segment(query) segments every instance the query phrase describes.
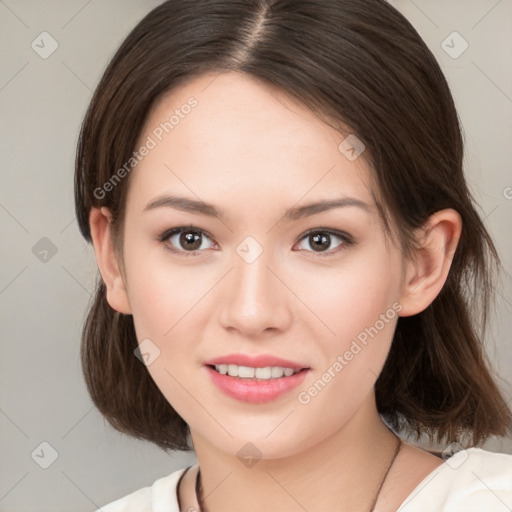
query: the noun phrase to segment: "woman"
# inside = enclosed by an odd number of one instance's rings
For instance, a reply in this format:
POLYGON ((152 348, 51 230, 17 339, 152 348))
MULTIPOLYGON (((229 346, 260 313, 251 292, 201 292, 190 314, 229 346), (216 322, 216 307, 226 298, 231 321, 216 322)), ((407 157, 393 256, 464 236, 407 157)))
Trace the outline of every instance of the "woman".
POLYGON ((435 59, 412 26, 393 8, 382 0, 276 1, 172 0, 151 11, 126 38, 99 83, 84 121, 78 149, 75 187, 77 215, 83 236, 93 243, 101 277, 83 332, 82 357, 86 383, 97 407, 117 430, 153 442, 165 450, 195 450, 199 464, 177 471, 104 507, 102 511, 327 511, 509 510, 512 505, 512 456, 487 452, 477 447, 487 436, 508 434, 512 417, 487 365, 481 342, 492 289, 493 264, 499 262, 493 243, 475 209, 464 178, 462 137, 451 93, 435 59), (425 434, 459 452, 446 460, 400 439, 399 433, 425 434))

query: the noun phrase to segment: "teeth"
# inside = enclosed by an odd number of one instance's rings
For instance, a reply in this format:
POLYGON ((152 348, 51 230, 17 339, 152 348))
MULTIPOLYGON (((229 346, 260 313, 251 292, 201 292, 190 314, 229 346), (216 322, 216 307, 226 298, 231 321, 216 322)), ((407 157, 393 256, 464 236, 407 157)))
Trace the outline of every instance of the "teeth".
POLYGON ((219 365, 215 365, 215 369, 222 374, 240 378, 251 379, 269 380, 273 378, 281 378, 283 375, 287 377, 299 372, 301 369, 296 369, 280 367, 272 367, 256 368, 244 366, 240 366, 233 364, 221 364, 219 365))

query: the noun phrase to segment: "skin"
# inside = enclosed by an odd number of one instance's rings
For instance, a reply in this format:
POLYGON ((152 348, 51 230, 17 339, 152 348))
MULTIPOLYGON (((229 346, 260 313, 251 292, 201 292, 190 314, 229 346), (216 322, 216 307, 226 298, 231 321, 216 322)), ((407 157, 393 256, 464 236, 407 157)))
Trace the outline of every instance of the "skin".
MULTIPOLYGON (((423 245, 413 260, 405 260, 398 246, 387 240, 369 188, 371 171, 362 157, 350 162, 337 147, 345 137, 287 94, 239 73, 204 74, 163 96, 150 113, 139 141, 143 143, 155 128, 193 95, 199 103, 133 170, 127 200, 122 259, 117 257, 110 240, 109 211, 105 208, 91 210, 90 221, 96 258, 107 289, 107 300, 114 310, 133 315, 138 342, 148 338, 160 349, 160 355, 147 369, 169 402, 188 423, 201 470, 206 506, 210 512, 367 510, 394 451, 396 440, 377 413, 373 388, 389 351, 398 313, 307 405, 299 402, 296 395, 314 384, 364 329, 373 325, 395 303, 400 304, 400 317, 420 313, 434 300, 445 282, 461 230, 461 217, 452 208, 436 212, 416 235, 423 245), (247 404, 226 396, 211 383, 203 364, 209 358, 236 352, 251 354, 270 353, 311 367, 304 385, 267 404, 247 404), (145 212, 147 204, 164 193, 210 202, 225 211, 224 220, 162 206, 145 212), (369 204, 368 210, 349 205, 288 222, 282 218, 287 208, 347 195, 369 204), (158 237, 168 229, 190 225, 207 233, 195 256, 186 256, 187 246, 180 245, 179 235, 162 242, 158 237), (351 246, 332 236, 330 245, 318 253, 305 233, 312 228, 346 232, 356 241, 351 246), (249 264, 235 250, 248 235, 254 238, 264 251, 249 264), (236 455, 248 442, 256 446, 261 458, 249 468, 236 455)), ((404 444, 382 488, 376 511, 396 510, 418 483, 443 461, 409 444, 404 444)), ((194 486, 197 466, 188 472, 179 490, 184 510, 195 505, 194 486)))

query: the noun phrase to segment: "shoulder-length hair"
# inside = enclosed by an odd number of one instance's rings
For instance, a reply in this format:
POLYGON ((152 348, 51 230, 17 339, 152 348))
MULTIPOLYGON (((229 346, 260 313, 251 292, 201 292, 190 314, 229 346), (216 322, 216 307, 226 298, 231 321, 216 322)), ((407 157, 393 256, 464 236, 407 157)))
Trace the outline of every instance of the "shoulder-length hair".
MULTIPOLYGON (((512 416, 491 374, 482 343, 500 258, 476 208, 463 174, 463 136, 449 87, 435 58, 411 24, 385 0, 172 0, 163 3, 142 19, 123 42, 106 69, 94 93, 82 125, 76 159, 75 188, 76 213, 81 234, 90 242, 89 214, 91 207, 107 206, 113 214, 113 234, 117 250, 121 255, 124 212, 130 174, 111 187, 103 187, 132 155, 150 109, 163 94, 203 72, 238 71, 285 90, 342 133, 348 127, 366 145, 365 158, 372 171, 375 197, 387 234, 396 235, 404 254, 411 254, 415 246, 413 231, 422 226, 432 213, 445 208, 457 209, 463 220, 462 234, 444 287, 429 307, 415 316, 399 318, 388 358, 375 386, 378 411, 395 427, 442 442, 462 441, 462 435, 470 433, 473 445, 491 435, 506 435, 512 416)), ((95 405, 117 430, 155 443, 163 449, 189 450, 189 427, 160 392, 143 364, 133 355, 138 344, 131 315, 118 314, 107 303, 104 283, 100 279, 83 329, 81 355, 86 383, 95 405)))

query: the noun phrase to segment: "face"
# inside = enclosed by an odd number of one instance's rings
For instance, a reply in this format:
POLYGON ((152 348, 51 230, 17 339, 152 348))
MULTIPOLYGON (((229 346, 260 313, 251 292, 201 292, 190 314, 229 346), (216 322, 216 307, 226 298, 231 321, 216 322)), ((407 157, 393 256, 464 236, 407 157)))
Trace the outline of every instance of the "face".
MULTIPOLYGON (((348 159, 338 147, 345 136, 319 120, 313 113, 282 92, 235 73, 201 76, 163 97, 151 111, 139 142, 151 148, 132 172, 125 219, 123 256, 126 292, 138 338, 151 355, 148 371, 169 402, 190 426, 192 434, 233 455, 248 442, 255 444, 266 459, 288 456, 314 445, 347 425, 362 407, 373 399, 372 389, 385 361, 399 315, 404 267, 399 249, 387 241, 370 189, 370 171, 363 158, 348 159), (305 369, 293 376, 235 387, 235 377, 221 376, 205 363, 220 357, 235 354, 276 356, 305 369), (301 209, 309 204, 343 200, 337 207, 301 209), (203 210, 193 210, 190 201, 203 202, 203 210), (166 196, 183 198, 182 202, 165 201, 166 196)), ((256 367, 280 365, 259 363, 256 367)))

